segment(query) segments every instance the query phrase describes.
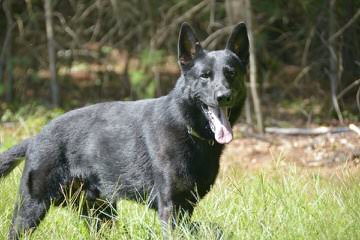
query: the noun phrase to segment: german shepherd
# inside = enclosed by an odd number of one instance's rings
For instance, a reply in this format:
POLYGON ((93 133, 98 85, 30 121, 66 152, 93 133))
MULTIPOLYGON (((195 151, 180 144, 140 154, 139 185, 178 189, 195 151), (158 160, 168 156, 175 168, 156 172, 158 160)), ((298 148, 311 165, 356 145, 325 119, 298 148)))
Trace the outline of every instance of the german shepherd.
POLYGON ((168 95, 153 99, 134 101, 118 101, 101 103, 70 111, 48 123, 39 134, 20 143, 0 155, 0 176, 5 176, 21 162, 22 158, 26 158, 19 191, 8 239, 18 239, 24 232, 35 229, 44 217, 51 203, 61 203, 64 199, 63 190, 71 185, 81 187, 87 202, 83 208, 83 215, 89 214, 89 209, 97 209, 96 217, 102 221, 110 220, 116 213, 116 201, 124 198, 140 202, 145 198, 150 199, 149 206, 158 211, 163 230, 163 236, 167 236, 167 229, 171 229, 182 216, 190 217, 197 202, 208 193, 218 174, 220 157, 225 145, 233 140, 232 126, 239 116, 246 96, 245 76, 249 53, 249 43, 245 23, 240 23, 234 27, 224 50, 210 51, 204 50, 189 24, 183 23, 181 27, 178 42, 178 60, 181 70, 181 74, 174 88, 168 95))

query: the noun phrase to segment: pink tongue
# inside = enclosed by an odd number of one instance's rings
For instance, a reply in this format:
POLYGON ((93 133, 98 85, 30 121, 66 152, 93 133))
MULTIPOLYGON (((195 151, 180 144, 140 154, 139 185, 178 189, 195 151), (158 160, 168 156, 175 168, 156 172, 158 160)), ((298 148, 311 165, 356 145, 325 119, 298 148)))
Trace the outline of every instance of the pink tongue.
POLYGON ((221 144, 226 144, 231 142, 233 137, 232 134, 232 130, 229 122, 226 115, 225 114, 225 110, 221 108, 217 108, 209 107, 209 110, 212 116, 211 119, 212 123, 214 127, 214 132, 216 141, 221 144))

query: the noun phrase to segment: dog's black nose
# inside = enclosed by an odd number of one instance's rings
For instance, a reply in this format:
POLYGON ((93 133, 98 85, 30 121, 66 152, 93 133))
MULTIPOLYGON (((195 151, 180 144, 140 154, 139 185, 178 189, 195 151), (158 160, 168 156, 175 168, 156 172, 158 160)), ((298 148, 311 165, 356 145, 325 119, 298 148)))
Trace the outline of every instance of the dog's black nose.
POLYGON ((220 106, 221 105, 225 105, 229 104, 232 100, 232 97, 230 89, 229 91, 223 92, 219 92, 217 95, 217 100, 220 106))

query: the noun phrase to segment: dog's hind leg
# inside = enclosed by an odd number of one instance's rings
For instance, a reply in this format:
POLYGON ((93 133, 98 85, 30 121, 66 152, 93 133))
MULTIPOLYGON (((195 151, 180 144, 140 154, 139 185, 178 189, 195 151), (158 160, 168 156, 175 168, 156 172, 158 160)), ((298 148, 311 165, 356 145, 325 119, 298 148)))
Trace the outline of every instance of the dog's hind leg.
POLYGON ((41 151, 38 147, 37 151, 32 152, 27 156, 26 163, 21 180, 17 201, 15 208, 11 227, 9 235, 9 239, 17 239, 26 232, 35 230, 38 225, 45 215, 50 206, 51 200, 59 196, 61 182, 65 179, 67 175, 66 171, 58 165, 56 163, 59 158, 56 151, 41 151))
POLYGON ((25 192, 21 193, 15 206, 14 214, 9 234, 8 239, 11 240, 19 239, 21 235, 29 231, 33 231, 44 217, 50 205, 50 201, 46 201, 39 199, 35 199, 30 196, 30 194, 25 192))

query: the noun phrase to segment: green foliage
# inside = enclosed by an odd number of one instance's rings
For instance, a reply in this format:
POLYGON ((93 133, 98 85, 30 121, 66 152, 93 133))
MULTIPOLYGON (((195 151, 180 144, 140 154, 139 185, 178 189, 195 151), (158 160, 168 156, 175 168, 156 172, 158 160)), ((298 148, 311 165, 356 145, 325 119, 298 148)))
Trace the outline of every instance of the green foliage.
POLYGON ((57 108, 50 110, 40 105, 28 104, 30 105, 25 105, 21 107, 15 112, 14 112, 10 109, 6 109, 4 113, 0 117, 0 123, 3 122, 16 122, 20 120, 21 119, 25 121, 30 121, 36 119, 41 119, 41 122, 48 121, 64 113, 63 109, 57 108))
POLYGON ((3 142, 0 142, 0 152, 4 151, 17 143, 17 139, 11 136, 7 137, 3 142))
POLYGON ((140 60, 140 67, 137 69, 131 70, 129 74, 130 76, 130 80, 133 93, 136 95, 136 98, 148 98, 155 97, 156 89, 156 85, 152 71, 157 65, 161 64, 164 60, 165 54, 164 56, 164 51, 160 50, 146 49, 141 53, 140 60))
POLYGON ((130 80, 133 94, 135 94, 136 98, 149 98, 154 97, 155 93, 154 89, 155 90, 154 83, 155 82, 151 81, 151 78, 145 71, 141 70, 134 70, 129 73, 130 77, 130 80))
POLYGON ((346 120, 356 122, 360 121, 360 114, 353 114, 353 113, 346 110, 342 111, 342 112, 344 119, 348 119, 346 120))
POLYGON ((139 70, 137 71, 131 71, 130 74, 132 86, 136 87, 134 88, 139 88, 146 77, 144 71, 139 70))
POLYGON ((63 110, 58 108, 50 110, 44 107, 30 104, 31 105, 26 105, 20 108, 15 112, 7 108, 4 113, 0 117, 0 125, 7 122, 11 123, 12 126, 17 126, 16 130, 8 129, 0 127, 0 145, 1 148, 5 149, 14 143, 15 139, 23 138, 34 135, 41 130, 44 125, 52 119, 62 114, 63 114, 63 110), (7 135, 9 130, 12 136, 4 138, 3 136, 7 135), (1 142, 3 140, 5 142, 1 142))
POLYGON ((107 55, 112 52, 113 48, 109 46, 102 46, 100 50, 101 52, 102 53, 106 55, 107 55))
POLYGON ((145 49, 141 54, 140 60, 142 65, 147 67, 150 66, 157 65, 155 64, 160 64, 163 60, 165 56, 165 52, 163 50, 145 49))
POLYGON ((80 62, 81 61, 77 62, 74 62, 71 68, 71 71, 77 72, 78 71, 87 71, 92 67, 88 64, 90 63, 84 62, 80 62))
POLYGON ((31 64, 31 59, 30 57, 25 55, 26 56, 14 56, 11 58, 12 64, 19 66, 26 67, 30 66, 31 64))

